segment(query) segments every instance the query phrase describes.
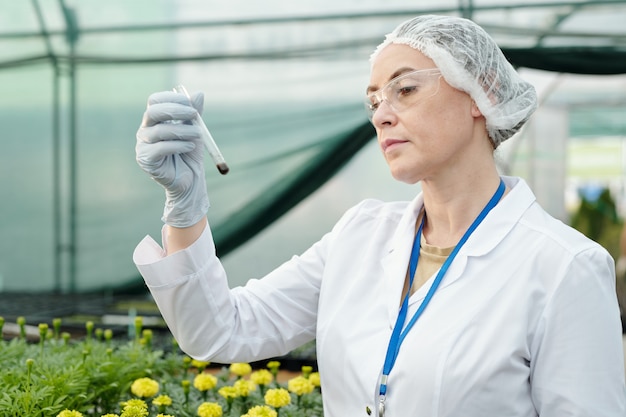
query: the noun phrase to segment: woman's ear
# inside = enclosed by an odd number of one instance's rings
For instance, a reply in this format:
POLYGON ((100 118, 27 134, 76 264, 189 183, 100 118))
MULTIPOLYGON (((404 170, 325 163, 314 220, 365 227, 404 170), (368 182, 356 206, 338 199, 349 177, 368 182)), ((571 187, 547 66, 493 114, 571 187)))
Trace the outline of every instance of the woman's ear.
POLYGON ((479 117, 483 116, 482 112, 481 112, 476 103, 472 98, 471 105, 471 115, 474 117, 479 117))

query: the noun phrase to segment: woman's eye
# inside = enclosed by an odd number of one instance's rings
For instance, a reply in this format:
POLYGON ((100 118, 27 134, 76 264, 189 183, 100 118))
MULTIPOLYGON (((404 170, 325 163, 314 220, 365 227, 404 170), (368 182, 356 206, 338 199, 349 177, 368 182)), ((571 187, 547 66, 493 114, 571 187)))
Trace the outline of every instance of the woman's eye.
POLYGON ((417 92, 418 88, 417 86, 413 85, 408 85, 406 86, 402 86, 397 89, 397 95, 400 97, 410 95, 413 93, 417 92))
POLYGON ((373 95, 370 99, 369 103, 367 103, 368 106, 370 110, 375 111, 379 106, 380 101, 374 96, 373 95))

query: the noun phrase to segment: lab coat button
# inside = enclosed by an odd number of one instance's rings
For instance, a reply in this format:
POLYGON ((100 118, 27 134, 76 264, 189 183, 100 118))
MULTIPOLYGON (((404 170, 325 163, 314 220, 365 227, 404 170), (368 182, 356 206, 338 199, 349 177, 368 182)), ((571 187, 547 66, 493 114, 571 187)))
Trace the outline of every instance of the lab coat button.
POLYGON ((372 412, 370 407, 368 406, 366 406, 366 410, 365 408, 367 415, 371 415, 372 412))

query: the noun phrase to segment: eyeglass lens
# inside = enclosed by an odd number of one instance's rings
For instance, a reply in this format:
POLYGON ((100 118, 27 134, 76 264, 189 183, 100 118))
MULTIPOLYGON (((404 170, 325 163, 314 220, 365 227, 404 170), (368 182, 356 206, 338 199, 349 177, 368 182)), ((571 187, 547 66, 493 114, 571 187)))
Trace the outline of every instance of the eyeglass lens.
POLYGON ((384 100, 394 111, 399 112, 403 111, 412 106, 418 102, 433 96, 438 92, 440 72, 436 70, 420 70, 399 76, 393 79, 380 89, 369 94, 365 100, 365 104, 368 116, 371 120, 374 114, 384 100))

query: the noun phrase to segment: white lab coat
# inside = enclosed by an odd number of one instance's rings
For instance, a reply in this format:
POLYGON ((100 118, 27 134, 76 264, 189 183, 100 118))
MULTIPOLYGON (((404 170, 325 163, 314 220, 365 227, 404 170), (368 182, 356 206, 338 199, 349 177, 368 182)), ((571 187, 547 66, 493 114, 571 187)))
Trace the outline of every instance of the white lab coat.
MULTIPOLYGON (((603 248, 544 212, 523 179, 504 177, 511 189, 471 236, 453 262, 429 306, 406 337, 389 378, 386 405, 386 417, 565 417, 626 417, 626 394, 620 320, 615 290, 614 261, 603 248)), ((184 351, 195 358, 223 363, 245 362, 283 355, 305 342, 316 339, 326 417, 348 417, 376 415, 378 383, 391 332, 397 316, 412 243, 416 217, 423 204, 421 194, 411 202, 385 203, 368 199, 348 211, 328 234, 304 253, 291 259, 262 279, 249 281, 245 287, 229 289, 225 272, 216 256, 209 227, 193 246, 164 258, 162 248, 148 236, 137 247, 133 257, 170 329, 184 351)), ((432 278, 410 298, 410 318, 430 286, 432 278)))

